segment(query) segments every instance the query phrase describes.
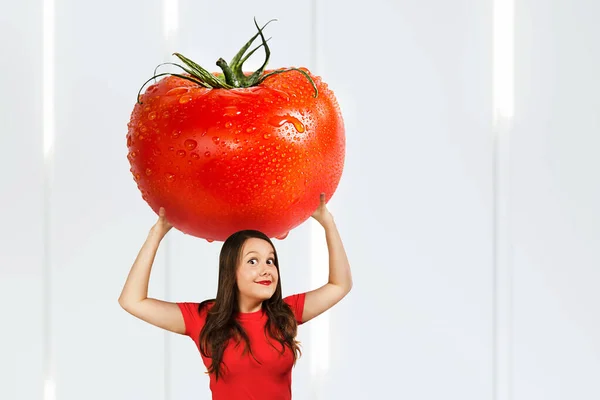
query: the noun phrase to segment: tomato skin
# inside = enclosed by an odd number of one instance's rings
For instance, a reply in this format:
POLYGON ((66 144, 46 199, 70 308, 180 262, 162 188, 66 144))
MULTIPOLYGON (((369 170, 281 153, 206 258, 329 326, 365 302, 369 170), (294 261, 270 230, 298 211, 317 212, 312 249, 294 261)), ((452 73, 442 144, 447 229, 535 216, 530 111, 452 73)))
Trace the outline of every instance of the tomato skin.
POLYGON ((297 70, 268 76, 259 86, 232 89, 206 88, 176 76, 168 76, 149 87, 134 106, 128 126, 127 143, 131 171, 143 198, 157 214, 161 206, 165 208, 167 218, 175 228, 187 234, 209 240, 223 241, 234 232, 244 229, 258 229, 271 237, 284 238, 288 232, 309 218, 318 206, 320 193, 325 192, 327 202, 337 189, 343 171, 345 155, 345 131, 342 115, 334 94, 320 78, 312 75, 306 68, 301 68, 312 77, 318 89, 317 98, 309 80, 297 70))

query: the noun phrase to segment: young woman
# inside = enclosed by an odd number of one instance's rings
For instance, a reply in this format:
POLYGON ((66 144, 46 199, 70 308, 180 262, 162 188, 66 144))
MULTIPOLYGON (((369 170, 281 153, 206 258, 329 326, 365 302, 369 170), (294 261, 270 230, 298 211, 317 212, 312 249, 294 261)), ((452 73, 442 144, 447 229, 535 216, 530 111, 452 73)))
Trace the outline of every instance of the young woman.
POLYGON ((131 269, 119 299, 119 304, 130 314, 160 328, 190 337, 194 340, 210 376, 210 387, 214 400, 227 399, 291 399, 291 371, 300 353, 296 339, 297 327, 326 311, 347 295, 352 286, 350 266, 332 215, 326 208, 324 194, 321 194, 319 207, 311 216, 324 227, 329 255, 329 282, 316 290, 292 295, 283 298, 277 253, 271 240, 260 231, 246 230, 234 233, 223 244, 219 260, 218 288, 216 298, 199 303, 187 302, 165 302, 147 296, 151 268, 160 242, 171 228, 162 207, 159 212, 159 219, 152 228, 131 269))

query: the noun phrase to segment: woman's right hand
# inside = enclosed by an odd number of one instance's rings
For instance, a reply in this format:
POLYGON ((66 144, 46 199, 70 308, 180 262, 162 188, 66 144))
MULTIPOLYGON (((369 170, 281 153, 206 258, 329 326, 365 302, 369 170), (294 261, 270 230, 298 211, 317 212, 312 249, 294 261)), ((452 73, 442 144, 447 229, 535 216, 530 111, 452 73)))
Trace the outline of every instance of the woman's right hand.
POLYGON ((172 227, 171 223, 167 220, 165 211, 163 207, 159 207, 159 217, 157 221, 153 226, 151 230, 153 232, 163 237, 167 234, 172 227))

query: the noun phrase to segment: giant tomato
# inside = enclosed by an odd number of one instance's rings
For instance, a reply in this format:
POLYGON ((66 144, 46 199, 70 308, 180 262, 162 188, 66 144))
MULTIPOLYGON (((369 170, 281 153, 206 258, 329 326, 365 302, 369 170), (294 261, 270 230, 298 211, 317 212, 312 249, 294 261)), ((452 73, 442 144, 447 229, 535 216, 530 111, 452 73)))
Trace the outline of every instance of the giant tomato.
POLYGON ((163 206, 169 221, 182 232, 209 240, 223 240, 236 231, 244 229, 258 229, 270 237, 283 238, 294 228, 310 217, 319 204, 319 194, 324 191, 327 202, 336 190, 343 172, 345 153, 345 130, 339 106, 333 93, 320 77, 314 75, 306 68, 265 69, 270 52, 260 27, 258 33, 246 43, 228 65, 222 58, 217 63, 223 73, 210 73, 179 53, 174 53, 186 66, 174 64, 184 70, 181 74, 169 73, 154 75, 151 79, 163 77, 139 95, 128 124, 127 143, 131 171, 143 198, 156 213, 163 206), (263 66, 253 73, 242 72, 243 62, 257 49, 264 46, 266 56, 263 66), (246 51, 259 34, 263 43, 246 55, 246 51))

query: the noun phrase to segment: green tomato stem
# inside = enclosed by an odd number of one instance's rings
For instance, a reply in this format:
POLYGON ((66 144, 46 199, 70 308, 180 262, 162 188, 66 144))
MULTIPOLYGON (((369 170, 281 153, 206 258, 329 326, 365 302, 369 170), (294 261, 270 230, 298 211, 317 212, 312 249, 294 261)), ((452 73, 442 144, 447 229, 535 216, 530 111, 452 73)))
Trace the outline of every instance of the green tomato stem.
POLYGON ((280 69, 269 73, 264 72, 270 58, 270 50, 267 43, 269 39, 266 40, 262 32, 272 20, 268 21, 261 29, 254 18, 254 23, 259 32, 249 39, 245 44, 232 59, 229 64, 221 57, 215 64, 223 71, 223 78, 217 77, 193 61, 179 53, 172 53, 182 61, 185 66, 174 63, 163 63, 156 67, 154 75, 143 84, 138 93, 138 103, 141 104, 141 92, 146 84, 158 77, 168 75, 176 76, 193 82, 207 88, 220 88, 225 89, 240 88, 244 88, 256 86, 263 82, 267 77, 284 72, 295 71, 301 72, 310 82, 315 92, 314 98, 318 96, 318 90, 316 84, 309 74, 302 70, 295 68, 280 69), (265 59, 261 67, 248 76, 243 73, 243 64, 256 50, 264 46, 265 52, 265 59), (167 73, 156 74, 158 67, 164 65, 173 65, 178 67, 185 71, 189 76, 181 74, 167 73), (258 36, 260 35, 262 43, 245 55, 247 50, 258 36))

